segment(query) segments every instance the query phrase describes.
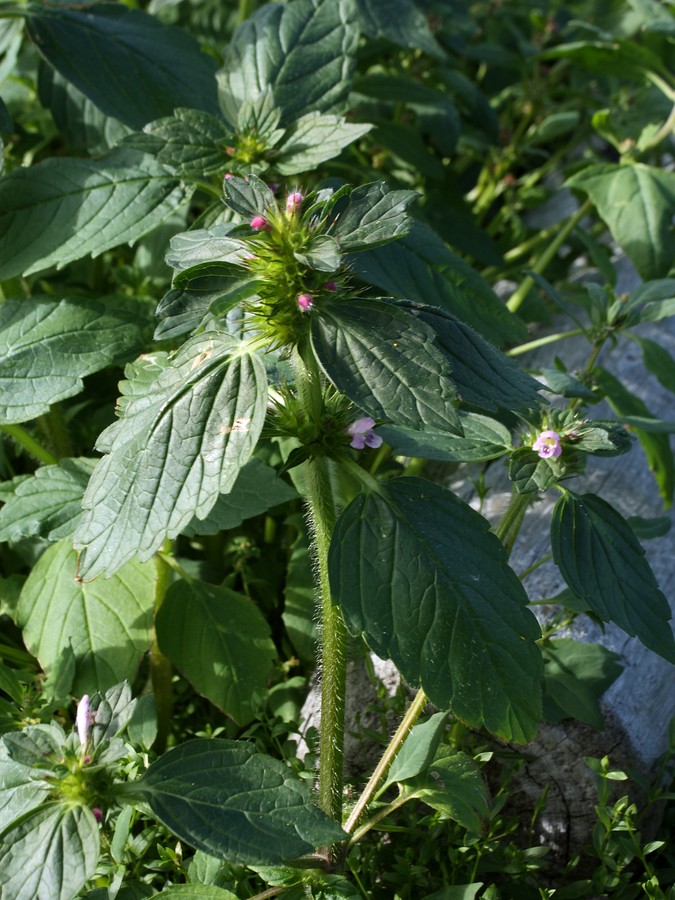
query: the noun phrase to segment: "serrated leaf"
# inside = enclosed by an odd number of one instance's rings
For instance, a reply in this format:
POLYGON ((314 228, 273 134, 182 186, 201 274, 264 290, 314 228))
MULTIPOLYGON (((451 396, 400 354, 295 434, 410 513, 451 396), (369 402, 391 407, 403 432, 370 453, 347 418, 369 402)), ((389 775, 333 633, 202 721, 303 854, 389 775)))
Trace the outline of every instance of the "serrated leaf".
POLYGON ((419 428, 426 425, 442 431, 461 433, 458 415, 453 406, 455 394, 449 366, 435 346, 433 332, 424 324, 416 320, 405 311, 385 302, 373 300, 329 301, 321 302, 313 312, 311 324, 311 337, 314 353, 329 379, 355 403, 376 419, 387 419, 399 425, 419 428))
POLYGON ((37 657, 45 671, 50 674, 61 666, 64 653, 71 645, 77 662, 73 691, 80 695, 97 690, 104 690, 126 678, 133 679, 144 653, 150 645, 154 598, 155 566, 131 562, 110 579, 88 584, 77 583, 75 579, 77 559, 69 541, 62 541, 48 548, 35 565, 23 587, 17 609, 17 622, 22 627, 26 646, 37 657))
MULTIPOLYGON (((236 527, 244 521, 267 511, 298 496, 294 488, 278 477, 274 469, 253 458, 242 467, 230 492, 218 498, 213 508, 206 518, 202 520, 194 519, 182 530, 186 536, 213 534, 236 527)), ((3 518, 0 511, 0 523, 3 518)))
POLYGON ((121 734, 133 716, 137 700, 133 699, 130 684, 127 680, 109 687, 104 693, 98 692, 91 697, 90 704, 90 713, 92 720, 89 737, 93 746, 97 747, 105 741, 109 741, 121 734))
POLYGON ((53 157, 28 168, 20 168, 0 178, 0 280, 22 274, 27 275, 55 265, 60 268, 72 261, 88 255, 96 256, 111 248, 124 243, 132 243, 169 217, 189 197, 189 191, 181 185, 174 173, 150 157, 133 151, 118 148, 96 160, 53 157))
POLYGON ((250 247, 243 241, 229 235, 235 226, 229 223, 224 225, 216 225, 206 229, 198 229, 173 236, 170 241, 170 248, 166 255, 166 261, 169 266, 180 271, 188 269, 201 263, 216 261, 240 265, 251 253, 250 247))
POLYGON ((156 618, 156 630, 160 649, 194 686, 196 690, 242 726, 251 721, 267 693, 267 683, 276 655, 269 628, 262 614, 250 600, 228 589, 199 582, 176 581, 169 589, 156 618))
POLYGON ((664 277, 669 272, 675 252, 675 240, 672 233, 672 219, 675 212, 675 173, 638 163, 623 166, 606 163, 594 165, 576 174, 566 181, 567 186, 583 192, 589 196, 617 242, 631 258, 642 278, 646 280, 664 277))
POLYGON ((36 535, 51 541, 57 541, 73 533, 81 514, 81 499, 96 461, 92 459, 62 459, 58 465, 40 467, 34 475, 19 485, 14 495, 0 510, 0 541, 16 541, 36 535))
POLYGON ((248 221, 256 215, 264 215, 269 212, 277 210, 277 204, 273 193, 266 183, 257 177, 252 175, 245 179, 236 177, 229 178, 224 181, 224 187, 225 201, 228 206, 248 221))
POLYGON ((513 483, 518 493, 523 494, 535 492, 544 492, 558 481, 565 474, 565 469, 562 459, 553 457, 547 458, 541 458, 529 447, 519 447, 511 455, 509 461, 509 478, 513 483))
POLYGON ((389 0, 384 6, 376 0, 357 0, 357 15, 359 24, 366 35, 376 39, 384 38, 401 47, 412 49, 420 49, 434 57, 444 59, 445 53, 433 35, 424 12, 416 6, 413 0, 389 0))
POLYGON ((60 301, 39 297, 22 300, 8 300, 0 305, 0 421, 7 423, 28 421, 48 411, 51 404, 76 394, 83 389, 83 377, 104 368, 119 359, 137 352, 143 344, 143 319, 122 303, 116 305, 114 296, 103 300, 84 298, 65 298, 60 301))
POLYGON ((369 249, 350 258, 350 264, 362 280, 383 290, 392 296, 440 307, 453 314, 476 330, 487 339, 499 346, 507 342, 521 342, 527 337, 524 323, 507 309, 486 281, 463 260, 449 249, 442 240, 432 229, 420 222, 414 222, 409 232, 397 240, 395 244, 369 249))
POLYGON ((301 856, 320 847, 346 838, 341 829, 312 803, 310 786, 281 761, 256 752, 254 745, 243 741, 217 740, 193 740, 169 751, 150 766, 141 779, 131 787, 142 794, 159 820, 183 840, 197 848, 235 863, 272 865, 301 856))
POLYGON ((390 768, 385 781, 381 786, 381 790, 392 784, 405 782, 425 772, 433 761, 448 718, 447 712, 439 712, 430 717, 427 721, 416 725, 410 731, 390 768))
POLYGON ((52 789, 51 783, 39 779, 37 772, 4 756, 5 751, 0 748, 0 833, 31 810, 41 806, 47 799, 52 789))
POLYGON ((469 326, 450 314, 440 309, 410 305, 411 312, 431 328, 437 336, 436 343, 450 364, 454 381, 459 395, 464 402, 488 411, 507 410, 524 410, 541 407, 543 401, 539 393, 542 386, 525 372, 520 366, 483 338, 469 326))
POLYGON ((489 531, 489 523, 449 491, 421 479, 407 477, 390 480, 376 493, 358 495, 341 514, 334 530, 329 553, 329 567, 332 590, 351 632, 362 633, 376 654, 392 659, 408 682, 422 686, 434 705, 451 709, 458 718, 477 728, 482 726, 507 740, 524 743, 533 736, 540 711, 541 655, 534 642, 540 634, 535 618, 527 608, 527 597, 514 572, 507 566, 505 548, 489 531))
POLYGON ((299 262, 308 267, 317 271, 330 273, 334 272, 339 268, 341 260, 340 250, 336 240, 328 235, 317 235, 310 238, 301 251, 295 251, 294 256, 299 262))
POLYGON ((422 432, 396 426, 384 425, 378 427, 378 433, 392 448, 396 454, 429 459, 456 462, 482 461, 496 458, 503 455, 511 450, 511 437, 508 429, 495 420, 478 414, 460 412, 459 416, 463 431, 463 436, 453 435, 443 432, 437 432, 427 429, 422 432))
POLYGON ((480 834, 489 816, 488 792, 477 765, 467 754, 457 752, 437 758, 427 770, 408 782, 403 787, 403 793, 417 797, 433 808, 443 812, 469 830, 480 834))
POLYGON ((339 155, 342 149, 370 131, 371 125, 346 122, 342 117, 321 114, 314 112, 301 117, 289 127, 270 155, 274 168, 280 175, 287 176, 310 171, 322 163, 339 155))
POLYGON ((658 588, 658 584, 642 548, 628 524, 616 510, 594 494, 577 495, 567 490, 556 504, 551 524, 551 543, 554 559, 574 594, 585 601, 589 608, 602 620, 613 622, 630 635, 636 636, 643 644, 670 661, 675 663, 675 642, 669 623, 671 611, 667 600, 658 588))
POLYGON ((27 27, 29 35, 48 62, 106 113, 134 128, 141 128, 145 123, 171 114, 176 107, 195 107, 216 114, 218 109, 215 77, 216 63, 210 55, 202 52, 197 42, 186 30, 166 25, 157 18, 139 9, 128 9, 124 5, 101 3, 86 8, 31 4, 28 8, 27 27))
POLYGON ((150 122, 145 126, 142 133, 134 133, 124 139, 123 146, 153 155, 159 163, 170 166, 182 177, 202 178, 227 170, 231 162, 231 157, 227 152, 227 147, 234 142, 234 136, 222 120, 200 110, 179 108, 174 111, 173 115, 150 122))
POLYGON ((22 731, 10 732, 4 735, 3 742, 8 755, 14 762, 31 770, 32 776, 40 778, 47 773, 43 770, 51 769, 53 761, 62 759, 66 737, 61 727, 55 724, 40 724, 26 726, 22 731))
POLYGON ((194 516, 205 519, 220 495, 230 491, 241 468, 252 456, 264 421, 267 398, 264 363, 246 346, 222 331, 213 330, 189 339, 171 358, 161 353, 147 359, 143 366, 130 369, 131 379, 123 385, 122 418, 100 436, 98 448, 107 453, 94 472, 83 501, 85 512, 75 536, 75 547, 81 551, 78 576, 91 578, 100 573, 111 574, 135 554, 147 560, 167 537, 176 537, 194 516))
POLYGON ((660 427, 656 432, 649 430, 651 424, 660 422, 650 412, 646 405, 623 385, 614 375, 599 366, 592 371, 594 380, 604 393, 611 407, 623 421, 634 420, 634 432, 642 447, 650 469, 654 475, 660 494, 667 507, 671 504, 675 487, 675 466, 668 436, 660 427))
POLYGON ((599 703, 600 698, 623 671, 619 656, 601 645, 581 642, 570 638, 561 638, 546 642, 542 649, 545 664, 544 675, 544 714, 547 721, 556 723, 569 716, 598 728, 605 727, 599 703))
POLYGON ((0 894, 14 900, 33 900, 44 897, 50 900, 72 900, 94 873, 99 858, 99 842, 98 825, 91 811, 79 806, 71 806, 61 803, 46 803, 4 831, 0 843, 0 894))
POLYGON ((337 0, 327 3, 316 0, 297 0, 291 5, 266 5, 259 9, 239 27, 224 54, 224 67, 217 73, 221 106, 227 119, 235 124, 238 120, 240 106, 271 87, 276 105, 281 111, 281 125, 286 126, 309 112, 331 112, 345 103, 354 66, 354 57, 359 35, 355 20, 353 0, 337 0))
POLYGON ((374 182, 353 189, 350 193, 346 204, 341 208, 332 225, 329 232, 338 242, 342 252, 355 252, 389 242, 406 233, 412 225, 406 211, 408 207, 418 196, 417 192, 400 190, 392 191, 385 182, 374 182))

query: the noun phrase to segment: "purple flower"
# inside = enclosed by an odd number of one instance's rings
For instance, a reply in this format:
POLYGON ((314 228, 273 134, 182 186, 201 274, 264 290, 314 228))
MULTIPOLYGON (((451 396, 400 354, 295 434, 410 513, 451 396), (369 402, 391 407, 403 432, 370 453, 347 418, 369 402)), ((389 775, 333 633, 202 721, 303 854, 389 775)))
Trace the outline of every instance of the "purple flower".
POLYGON ((253 230, 258 231, 265 230, 269 230, 269 226, 265 218, 261 215, 255 215, 250 221, 250 226, 253 230))
POLYGON ((362 450, 366 446, 373 448, 377 448, 381 446, 383 442, 382 438, 374 432, 375 421, 369 417, 363 417, 350 424, 345 432, 353 437, 349 445, 355 449, 362 450))
POLYGON ((328 281, 323 284, 324 291, 325 290, 331 292, 335 292, 337 289, 337 283, 334 281, 328 281))
POLYGON ((90 724, 90 709, 89 696, 85 693, 78 704, 76 714, 76 726, 80 744, 83 750, 87 747, 88 735, 90 724))
POLYGON ((532 449, 537 452, 539 457, 544 459, 551 458, 558 458, 562 452, 562 448, 559 434, 551 430, 543 430, 532 445, 532 449))
POLYGON ((303 195, 299 192, 295 191, 288 194, 286 201, 286 210, 288 214, 294 214, 299 211, 301 205, 304 199, 303 195))
POLYGON ((314 301, 312 295, 305 293, 301 293, 303 294, 298 295, 296 302, 301 312, 307 312, 312 309, 314 301))

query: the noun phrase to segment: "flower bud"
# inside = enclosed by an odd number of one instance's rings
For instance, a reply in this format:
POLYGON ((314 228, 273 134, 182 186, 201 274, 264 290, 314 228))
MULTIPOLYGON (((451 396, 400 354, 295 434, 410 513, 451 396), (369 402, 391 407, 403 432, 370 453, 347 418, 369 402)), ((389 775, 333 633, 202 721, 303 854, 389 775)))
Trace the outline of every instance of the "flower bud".
POLYGON ((269 230, 269 226, 265 218, 261 215, 255 215, 250 221, 250 226, 254 231, 269 230))
POLYGON ((305 313, 312 309, 314 301, 312 295, 305 293, 303 293, 297 296, 297 304, 301 312, 305 313))
POLYGON ((299 192, 296 191, 288 194, 286 201, 286 210, 288 214, 294 214, 298 212, 304 199, 303 195, 299 192))

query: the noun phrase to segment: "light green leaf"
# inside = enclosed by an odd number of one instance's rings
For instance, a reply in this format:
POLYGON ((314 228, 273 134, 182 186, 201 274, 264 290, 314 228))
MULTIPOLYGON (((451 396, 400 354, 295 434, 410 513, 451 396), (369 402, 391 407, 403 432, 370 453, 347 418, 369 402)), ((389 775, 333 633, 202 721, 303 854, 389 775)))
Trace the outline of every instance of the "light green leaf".
POLYGON ((175 174, 149 156, 119 148, 96 160, 53 157, 28 168, 20 168, 0 178, 0 279, 37 272, 54 265, 60 268, 72 261, 88 255, 98 255, 111 248, 124 243, 132 243, 165 220, 187 199, 189 193, 179 182, 175 174))
POLYGON ((357 0, 357 16, 359 24, 365 34, 372 38, 379 39, 384 38, 401 47, 412 49, 420 49, 434 57, 444 59, 445 53, 434 37, 424 12, 411 0, 390 0, 384 5, 375 0, 357 0))
POLYGON ((62 459, 58 465, 40 467, 34 475, 19 485, 14 495, 0 510, 0 541, 17 541, 23 538, 37 535, 51 541, 57 541, 73 533, 81 514, 81 500, 96 460, 81 458, 77 459, 62 459))
POLYGON ((72 900, 94 873, 99 858, 99 842, 98 825, 91 811, 79 806, 70 806, 60 803, 46 803, 9 827, 1 836, 0 845, 0 895, 15 900, 33 900, 44 897, 50 900, 72 900))
POLYGON ((174 898, 174 900, 237 900, 237 896, 230 891, 223 888, 211 885, 197 884, 188 884, 184 885, 176 885, 166 889, 157 894, 153 894, 151 898, 174 898))
POLYGON ((63 541, 48 548, 35 565, 22 590, 17 610, 17 622, 22 627, 26 646, 38 659, 48 675, 59 668, 68 649, 71 645, 77 662, 73 691, 79 695, 97 690, 104 690, 126 678, 133 679, 143 654, 150 645, 154 596, 155 566, 129 562, 114 578, 86 584, 75 582, 76 558, 69 541, 63 541))
POLYGON ((181 839, 201 850, 234 863, 271 865, 293 859, 345 838, 341 829, 312 803, 310 786, 281 761, 256 752, 254 745, 246 742, 214 739, 189 741, 167 752, 149 768, 139 781, 130 786, 130 791, 141 793, 157 818, 181 839))
POLYGON ((317 271, 330 273, 334 272, 339 268, 341 260, 340 250, 337 241, 328 235, 317 235, 310 238, 302 250, 294 252, 294 257, 304 265, 317 271))
POLYGON ((250 600, 224 587, 218 587, 199 582, 178 581, 171 586, 156 617, 157 637, 161 651, 167 656, 199 692, 241 725, 248 724, 262 704, 267 691, 267 683, 276 655, 269 628, 262 614, 250 600))
POLYGON ((3 738, 4 747, 12 760, 18 764, 30 768, 35 767, 39 779, 44 773, 41 769, 50 769, 53 760, 62 758, 66 735, 62 728, 57 724, 41 724, 35 725, 29 725, 22 730, 6 733, 3 738))
POLYGON ((101 3, 91 7, 80 8, 58 5, 30 4, 28 8, 27 30, 43 57, 65 78, 88 97, 104 112, 135 128, 139 128, 149 121, 170 115, 176 107, 195 107, 217 114, 217 102, 215 76, 216 64, 211 55, 202 52, 197 42, 186 30, 165 25, 157 18, 141 10, 111 3, 101 3))
POLYGON ((672 220, 675 213, 675 173, 638 163, 630 165, 606 164, 593 165, 572 176, 566 183, 568 187, 581 191, 588 195, 616 241, 631 258, 641 276, 646 280, 661 278, 669 273, 675 253, 675 240, 672 233, 672 220))
POLYGON ((392 784, 405 782, 425 772, 433 761, 447 721, 448 716, 447 712, 439 712, 430 717, 427 721, 414 726, 406 738, 393 763, 381 788, 392 784))
POLYGON ((222 262, 240 265, 250 254, 250 248, 243 240, 229 236, 234 227, 232 223, 222 225, 216 225, 206 229, 196 229, 173 236, 170 241, 170 248, 166 255, 166 263, 173 268, 181 271, 205 262, 222 262))
POLYGON ((284 600, 282 617, 284 625, 296 653, 303 662, 311 665, 315 664, 318 638, 316 617, 316 588, 313 577, 308 538, 302 521, 298 515, 296 523, 291 519, 288 524, 296 524, 298 535, 290 550, 284 586, 284 600))
POLYGON ((52 786, 48 781, 40 780, 40 773, 7 757, 7 750, 0 743, 0 833, 23 816, 29 811, 42 805, 47 799, 52 790, 52 786))
MULTIPOLYGON (((194 519, 183 529, 183 534, 190 536, 197 534, 213 534, 236 527, 245 520, 265 512, 298 496, 297 491, 276 475, 274 469, 253 458, 242 467, 232 489, 228 494, 219 497, 210 513, 204 520, 194 519)), ((0 511, 0 524, 3 515, 0 511)))
POLYGON ((511 450, 511 437, 508 429, 496 420, 474 413, 460 412, 459 416, 464 436, 453 435, 446 432, 438 432, 427 429, 423 432, 401 427, 386 425, 379 426, 377 433, 400 455, 455 462, 484 461, 502 456, 511 450))
POLYGON ((483 887, 483 882, 469 884, 449 886, 443 888, 439 891, 426 896, 423 900, 475 900, 477 892, 483 887))
POLYGON ((355 252, 389 242, 407 233, 412 223, 406 212, 407 208, 419 196, 415 192, 401 190, 393 191, 383 182, 374 182, 352 189, 345 206, 341 209, 330 229, 330 235, 337 240, 342 252, 355 252))
POLYGON ((135 554, 147 560, 167 537, 176 537, 194 516, 204 520, 222 493, 229 493, 241 468, 252 456, 263 424, 266 410, 266 374, 261 360, 246 347, 225 333, 213 329, 189 340, 172 357, 162 354, 146 357, 128 371, 129 381, 122 384, 121 419, 108 428, 99 439, 98 448, 107 454, 95 469, 83 501, 85 512, 75 536, 75 547, 81 550, 79 576, 91 578, 102 572, 111 574, 135 554))
POLYGON ((562 477, 565 472, 564 464, 561 458, 541 458, 529 447, 524 447, 517 448, 511 455, 509 461, 509 478, 513 483, 520 494, 546 491, 562 477))
POLYGON ((143 318, 125 302, 114 297, 101 299, 65 298, 61 301, 38 297, 24 300, 8 300, 0 305, 0 421, 7 423, 27 421, 48 411, 51 404, 82 391, 84 377, 136 352, 143 346, 143 318))
POLYGON ((311 336, 313 349, 328 378, 354 402, 376 419, 388 419, 396 424, 418 429, 426 425, 440 431, 461 432, 458 415, 453 406, 455 394, 449 365, 435 345, 432 330, 403 310, 385 302, 373 300, 328 301, 317 307, 311 321, 311 336))
POLYGON ((240 106, 271 87, 276 105, 281 111, 281 125, 286 126, 309 112, 330 112, 344 104, 349 90, 359 33, 354 18, 353 0, 334 0, 328 3, 317 0, 296 0, 291 4, 268 4, 260 8, 239 27, 224 54, 224 65, 218 76, 221 107, 229 122, 238 123, 240 106))
POLYGON ((441 708, 450 707, 458 718, 474 727, 482 726, 505 739, 523 743, 532 738, 540 712, 542 656, 534 642, 539 634, 538 624, 527 606, 528 599, 515 573, 508 567, 503 546, 489 531, 489 523, 449 491, 422 479, 409 477, 390 480, 376 493, 358 495, 341 514, 334 530, 329 553, 329 571, 334 598, 342 610, 350 631, 363 634, 376 654, 392 659, 409 683, 421 685, 433 703, 441 708))
POLYGON ((229 178, 224 181, 225 203, 248 222, 251 218, 257 215, 265 215, 270 211, 275 211, 278 207, 273 193, 264 181, 253 175, 245 179, 236 177, 229 178))
POLYGON ((347 123, 342 117, 321 114, 314 112, 301 117, 288 128, 281 141, 270 155, 275 170, 280 174, 286 176, 311 171, 320 164, 339 155, 343 148, 347 146, 368 132, 372 127, 368 124, 347 123))
POLYGON ((112 686, 103 693, 99 691, 90 698, 90 710, 94 719, 90 732, 90 738, 93 745, 95 747, 120 735, 130 721, 134 713, 137 701, 133 698, 129 682, 125 680, 112 686))
POLYGON ((567 490, 556 504, 551 524, 551 543, 554 559, 573 593, 584 600, 588 608, 604 621, 612 621, 630 635, 635 635, 643 644, 670 661, 675 663, 675 642, 669 622, 671 611, 667 600, 660 590, 642 547, 628 524, 616 510, 594 494, 577 495, 567 490))
POLYGON ((470 831, 480 834, 489 816, 488 792, 477 765, 467 754, 455 752, 437 758, 426 770, 403 785, 402 792, 418 798, 433 808, 442 811, 470 831))
POLYGON ((570 638, 561 638, 549 641, 542 648, 545 666, 544 673, 544 714, 547 721, 558 722, 567 717, 571 717, 600 729, 605 726, 599 703, 600 698, 623 671, 619 656, 601 645, 581 642, 570 638))

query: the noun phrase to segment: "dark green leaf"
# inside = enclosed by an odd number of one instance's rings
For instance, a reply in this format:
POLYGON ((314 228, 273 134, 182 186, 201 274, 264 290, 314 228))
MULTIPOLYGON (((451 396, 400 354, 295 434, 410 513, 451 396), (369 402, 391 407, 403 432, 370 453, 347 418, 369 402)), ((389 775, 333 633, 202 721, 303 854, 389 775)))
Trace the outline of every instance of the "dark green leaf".
POLYGON ((143 347, 142 318, 121 298, 65 298, 61 301, 38 297, 24 300, 8 300, 0 305, 0 422, 24 422, 48 411, 51 404, 76 394, 83 389, 83 377, 104 368, 119 359, 133 354, 143 347))
POLYGON ((30 168, 19 168, 0 179, 0 279, 39 271, 53 265, 59 267, 88 255, 97 255, 120 244, 133 242, 161 223, 185 201, 188 194, 173 172, 156 162, 152 157, 119 148, 96 160, 56 157, 48 159, 30 168))
POLYGON ((665 71, 660 57, 647 47, 629 40, 610 42, 599 41, 571 42, 548 50, 539 55, 541 59, 566 59, 583 66, 604 76, 613 75, 622 79, 634 78, 641 82, 644 78, 644 70, 665 71))
POLYGON ((523 371, 520 366, 483 338, 469 326, 440 309, 410 305, 411 311, 437 334, 437 344, 452 367, 452 377, 462 401, 488 411, 507 410, 524 410, 541 407, 543 401, 539 394, 542 386, 523 371))
POLYGON ((387 425, 383 425, 378 428, 378 434, 400 455, 455 462, 481 461, 496 458, 511 450, 511 437, 509 431, 499 422, 477 414, 460 412, 460 420, 463 431, 463 436, 433 431, 428 429, 422 432, 411 429, 387 425))
POLYGON ((341 829, 312 803, 310 786, 295 775, 290 768, 280 761, 256 752, 255 745, 242 741, 218 740, 193 740, 169 751, 151 765, 140 781, 131 786, 134 792, 140 791, 157 817, 180 838, 193 846, 234 863, 271 865, 293 859, 345 838, 341 829))
POLYGON ((340 249, 336 240, 328 235, 316 235, 309 240, 302 250, 294 252, 295 258, 304 265, 317 271, 330 273, 334 272, 339 268, 341 260, 340 249))
POLYGON ((675 213, 675 173, 638 163, 623 166, 606 163, 590 166, 568 179, 567 185, 588 195, 616 241, 631 258, 640 274, 645 280, 664 277, 669 272, 675 252, 675 243, 672 232, 672 220, 675 213))
POLYGON ((282 617, 285 628, 296 652, 302 661, 314 665, 316 659, 317 639, 316 604, 316 589, 313 576, 308 539, 302 521, 296 521, 298 535, 290 550, 284 588, 284 601, 282 617))
POLYGON ((152 894, 152 898, 173 898, 173 900, 237 900, 237 896, 230 891, 220 887, 212 885, 200 884, 187 884, 183 885, 177 885, 167 888, 156 894, 152 894))
POLYGON ((0 690, 6 694, 18 705, 22 702, 24 695, 24 689, 21 682, 15 673, 15 670, 4 664, 0 664, 0 690))
POLYGON ((24 585, 17 609, 17 622, 22 629, 26 645, 48 674, 61 668, 70 646, 75 654, 76 670, 73 692, 82 694, 98 690, 103 691, 125 679, 133 679, 143 655, 150 646, 156 572, 154 564, 129 563, 110 579, 84 584, 75 581, 77 559, 68 540, 50 546, 39 559, 24 585))
POLYGON ((670 393, 675 393, 675 360, 670 352, 660 344, 649 339, 634 335, 641 348, 645 366, 670 393))
POLYGON ((551 392, 558 394, 567 398, 578 398, 591 399, 594 395, 592 391, 581 381, 565 372, 560 371, 556 369, 545 368, 540 371, 545 380, 547 387, 551 392))
POLYGON ((378 493, 357 495, 338 519, 330 546, 329 565, 332 589, 350 630, 362 633, 379 656, 391 658, 408 681, 422 686, 433 703, 442 708, 450 707, 458 718, 475 727, 483 726, 507 740, 524 743, 533 736, 540 711, 541 656, 535 642, 540 631, 527 605, 527 597, 517 577, 507 564, 503 546, 489 531, 489 523, 449 491, 421 479, 409 477, 390 480, 378 493))
POLYGON ((664 536, 668 533, 671 527, 672 523, 669 516, 665 516, 649 518, 635 516, 630 517, 626 520, 629 525, 638 539, 642 540, 651 539, 664 536))
POLYGON ((137 129, 159 117, 171 115, 176 107, 197 107, 215 114, 218 108, 215 77, 216 65, 212 57, 201 51, 198 44, 186 30, 168 26, 143 11, 112 3, 102 3, 84 8, 31 4, 27 21, 28 33, 41 53, 60 74, 87 96, 104 112, 137 129))
POLYGON ((0 742, 0 833, 31 810, 40 806, 46 801, 52 789, 50 782, 39 780, 39 773, 8 758, 6 749, 0 742))
POLYGON ((245 179, 236 177, 225 179, 224 184, 225 201, 228 206, 249 222, 256 215, 265 215, 270 211, 275 211, 277 206, 274 194, 264 182, 255 176, 251 176, 245 179))
POLYGON ((311 171, 322 163, 339 155, 342 149, 368 132, 372 127, 368 124, 349 123, 339 116, 324 115, 314 112, 301 117, 289 127, 280 143, 275 148, 271 157, 275 170, 280 174, 286 176, 311 171))
POLYGON ((98 825, 91 811, 80 806, 71 806, 61 803, 45 803, 8 828, 3 834, 0 843, 0 895, 15 900, 33 900, 44 897, 50 900, 72 900, 94 873, 99 858, 99 840, 98 825))
POLYGON ((264 5, 239 27, 224 54, 224 65, 218 76, 221 106, 227 119, 235 124, 238 120, 240 107, 271 85, 276 106, 282 111, 281 123, 284 127, 311 111, 330 112, 345 103, 349 89, 359 31, 354 21, 354 6, 352 0, 337 0, 327 3, 316 0, 296 0, 291 4, 264 5))
POLYGON ((267 691, 267 683, 276 655, 269 628, 262 614, 250 600, 224 587, 217 587, 200 582, 177 581, 171 586, 156 617, 156 628, 159 647, 199 692, 241 725, 248 724, 262 705, 267 691))
POLYGON ((242 466, 250 459, 258 439, 266 412, 266 378, 263 363, 247 347, 224 332, 213 330, 189 339, 172 358, 163 353, 145 357, 129 369, 129 381, 122 385, 121 418, 101 435, 97 447, 107 454, 95 470, 83 501, 85 512, 75 536, 76 548, 81 550, 79 576, 91 578, 103 571, 110 575, 135 554, 147 560, 167 536, 174 537, 195 517, 204 519, 222 493, 229 493, 242 466))
POLYGON ((65 734, 59 725, 38 724, 28 726, 21 731, 6 733, 3 738, 4 746, 10 758, 16 763, 22 766, 36 769, 31 773, 39 778, 52 766, 53 762, 62 758, 66 739, 65 734))
POLYGON ((526 338, 526 330, 523 322, 507 310, 486 281, 458 256, 450 251, 442 240, 432 229, 420 222, 415 222, 409 232, 393 244, 370 249, 350 258, 350 265, 361 279, 385 291, 392 296, 443 308, 474 328, 487 339, 498 345, 508 342, 520 342, 526 338))
POLYGON ((226 148, 235 140, 223 120, 200 110, 179 108, 169 117, 156 120, 146 125, 142 132, 129 135, 123 142, 124 146, 152 155, 161 163, 174 168, 181 177, 203 178, 226 170, 232 162, 226 148))
POLYGON ((650 423, 658 423, 644 403, 632 393, 613 375, 601 367, 597 367, 593 372, 594 379, 606 396, 613 410, 625 421, 630 417, 644 420, 635 427, 635 432, 644 452, 649 466, 654 475, 661 495, 666 505, 670 505, 675 487, 675 467, 669 441, 668 435, 661 430, 655 433, 647 429, 650 423))
POLYGON ((418 124, 414 125, 406 123, 385 121, 371 117, 374 127, 371 133, 372 140, 410 168, 431 179, 442 181, 444 174, 444 168, 440 158, 432 152, 428 142, 420 133, 418 124))
POLYGON ((545 666, 544 714, 548 722, 558 722, 567 717, 571 717, 600 729, 605 726, 599 703, 600 698, 622 672, 623 668, 619 662, 619 656, 600 645, 580 642, 571 638, 562 638, 547 642, 542 649, 545 666))
POLYGON ((330 229, 330 233, 338 242, 343 252, 355 252, 389 242, 406 233, 412 224, 406 212, 407 208, 418 196, 414 191, 393 191, 383 182, 374 182, 353 189, 350 194, 346 206, 342 209, 330 229))
POLYGON ((59 540, 73 533, 81 514, 81 500, 96 460, 81 459, 62 459, 58 465, 40 467, 34 475, 20 485, 14 495, 0 511, 0 541, 17 541, 23 538, 37 535, 51 541, 59 540))
POLYGON ((561 478, 565 471, 562 459, 551 458, 541 458, 529 447, 520 447, 513 452, 509 460, 509 478, 514 484, 519 494, 545 491, 561 478))
POLYGON ((372 38, 384 38, 401 47, 412 49, 420 49, 434 57, 444 59, 445 53, 434 37, 424 12, 411 0, 390 0, 384 5, 375 0, 357 0, 357 15, 359 24, 366 35, 372 38))
POLYGON ((8 110, 2 98, 0 98, 0 133, 10 133, 13 129, 13 122, 8 110))
POLYGON ((221 262, 241 265, 251 252, 247 244, 241 240, 229 235, 235 226, 231 224, 216 225, 208 229, 198 229, 173 236, 170 241, 170 248, 166 256, 166 261, 172 268, 182 271, 206 262, 221 262))
POLYGON ((453 406, 455 394, 449 366, 435 346, 431 329, 391 304, 374 300, 353 300, 349 301, 325 301, 312 315, 311 332, 314 351, 329 379, 353 401, 376 419, 388 419, 396 424, 416 428, 426 425, 441 431, 461 432, 458 415, 453 406))
MULTIPOLYGON (((236 527, 247 519, 265 512, 296 497, 297 491, 276 475, 275 470, 254 458, 242 467, 230 492, 223 496, 219 497, 210 513, 203 520, 193 519, 182 532, 188 536, 213 534, 236 527)), ((0 511, 0 524, 3 518, 0 511)))
POLYGON ((675 663, 675 642, 669 623, 671 612, 668 602, 659 589, 654 575, 644 555, 644 551, 628 524, 619 513, 603 500, 593 494, 577 495, 567 491, 556 503, 551 526, 551 544, 554 558, 572 592, 584 600, 592 611, 604 621, 612 621, 630 635, 636 635, 648 648, 675 663))
POLYGON ((244 269, 225 263, 204 263, 182 271, 174 282, 174 287, 163 296, 158 305, 156 314, 162 320, 155 331, 155 338, 164 340, 191 333, 208 324, 214 316, 222 316, 244 299, 255 296, 261 281, 249 275, 244 269))
POLYGON ((445 712, 439 712, 430 717, 426 722, 415 725, 407 736, 392 765, 380 789, 388 785, 405 782, 425 772, 433 761, 449 715, 445 712))
POLYGON ((127 726, 133 716, 137 701, 132 696, 131 688, 127 680, 111 687, 103 694, 98 692, 91 697, 90 706, 93 721, 89 734, 92 745, 95 747, 120 735, 127 726))
POLYGON ((480 834, 489 815, 488 792, 476 763, 466 754, 458 752, 437 758, 427 770, 408 782, 403 787, 403 793, 417 797, 433 808, 441 811, 470 831, 480 834))

